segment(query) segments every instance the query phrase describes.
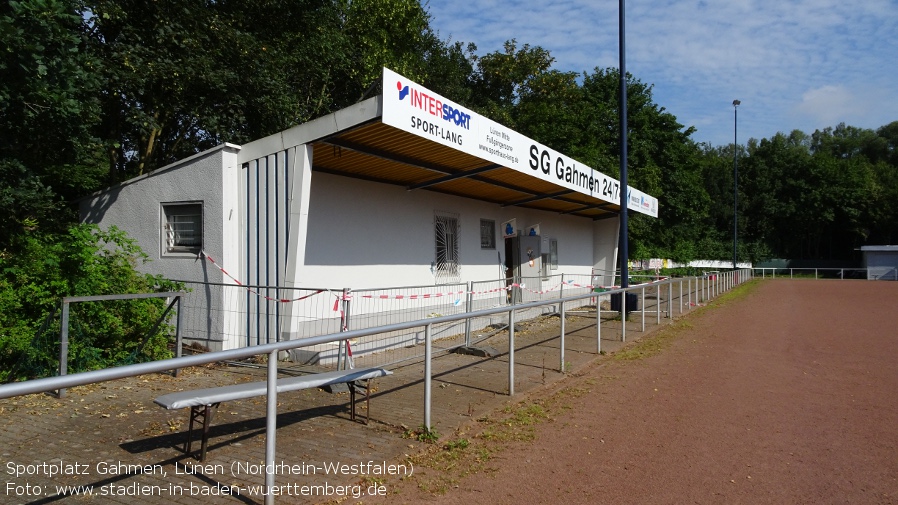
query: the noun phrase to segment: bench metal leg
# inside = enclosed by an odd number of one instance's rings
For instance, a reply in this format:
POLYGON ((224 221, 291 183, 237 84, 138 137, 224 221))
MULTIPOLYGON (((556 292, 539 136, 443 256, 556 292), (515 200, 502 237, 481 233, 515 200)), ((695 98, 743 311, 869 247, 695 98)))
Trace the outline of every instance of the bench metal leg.
POLYGON ((201 453, 198 461, 204 461, 206 455, 208 443, 208 434, 212 422, 213 410, 219 406, 219 402, 211 405, 192 406, 189 419, 188 435, 184 450, 185 454, 190 454, 191 450, 194 428, 194 422, 202 422, 200 428, 202 433, 201 442, 201 453))
POLYGON ((370 379, 366 381, 366 420, 365 424, 367 425, 370 420, 370 406, 371 384, 374 379, 370 379))
POLYGON ((356 382, 351 382, 347 384, 350 394, 350 410, 351 420, 355 422, 356 414, 355 402, 356 388, 356 382))
MULTIPOLYGON (((356 388, 362 388, 358 381, 348 383, 350 395, 351 420, 356 421, 356 388)), ((365 425, 369 424, 370 420, 370 406, 371 384, 374 379, 367 379, 365 382, 364 392, 366 404, 366 416, 365 425)))

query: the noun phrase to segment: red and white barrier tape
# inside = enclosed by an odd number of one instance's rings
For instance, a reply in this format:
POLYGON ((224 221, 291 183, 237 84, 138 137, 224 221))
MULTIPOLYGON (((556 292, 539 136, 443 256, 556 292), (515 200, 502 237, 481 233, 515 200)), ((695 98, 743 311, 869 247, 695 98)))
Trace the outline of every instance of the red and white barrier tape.
MULTIPOLYGON (((509 291, 514 288, 519 288, 535 294, 544 294, 552 292, 561 287, 561 283, 545 290, 539 291, 527 288, 525 284, 513 283, 507 286, 483 291, 463 291, 440 293, 381 295, 359 295, 360 298, 386 300, 414 300, 438 298, 471 294, 475 296, 505 291, 509 291)), ((313 293, 296 298, 288 299, 270 297, 259 292, 244 284, 230 274, 210 256, 203 250, 201 254, 227 277, 250 292, 267 300, 282 303, 289 303, 303 300, 321 293, 326 290, 318 290, 313 293)), ((586 289, 619 289, 620 286, 583 285, 567 281, 564 285, 586 289)), ((352 300, 352 295, 347 296, 331 292, 336 298, 333 311, 339 311, 338 305, 340 300, 352 300)), ((666 280, 669 278, 661 278, 657 281, 666 280)), ((651 284, 652 282, 633 285, 651 284)), ((457 298, 456 303, 461 300, 457 298)))
POLYGON ((265 295, 246 285, 231 275, 209 255, 204 250, 200 253, 211 263, 217 268, 226 276, 238 285, 243 287, 251 293, 267 300, 282 303, 290 303, 303 300, 321 293, 325 290, 318 290, 312 293, 296 298, 289 299, 281 298, 276 298, 265 295))

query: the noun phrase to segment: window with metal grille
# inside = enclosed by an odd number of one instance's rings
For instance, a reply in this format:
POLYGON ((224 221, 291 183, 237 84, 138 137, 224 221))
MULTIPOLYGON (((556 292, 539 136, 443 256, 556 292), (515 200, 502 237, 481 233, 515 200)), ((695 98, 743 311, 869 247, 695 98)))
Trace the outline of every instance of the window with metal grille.
POLYGON ((558 239, 554 239, 549 240, 549 264, 552 270, 558 270, 558 239))
POLYGON ((457 214, 449 213, 438 213, 434 215, 435 235, 435 276, 437 283, 451 283, 460 281, 459 248, 458 244, 459 230, 459 220, 457 214))
POLYGON ((163 253, 187 253, 196 254, 201 251, 203 243, 203 228, 202 203, 171 203, 162 205, 163 230, 163 253))
POLYGON ((480 231, 481 249, 496 249, 496 223, 492 220, 480 219, 480 231))

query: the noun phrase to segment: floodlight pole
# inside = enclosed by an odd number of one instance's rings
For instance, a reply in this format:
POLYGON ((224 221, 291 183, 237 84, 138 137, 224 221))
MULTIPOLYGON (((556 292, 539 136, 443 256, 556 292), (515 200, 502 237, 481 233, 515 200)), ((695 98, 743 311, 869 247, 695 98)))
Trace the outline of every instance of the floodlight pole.
POLYGON ((741 104, 740 100, 733 100, 734 112, 734 162, 733 166, 734 186, 734 222, 733 251, 733 269, 737 270, 737 252, 738 230, 738 172, 737 163, 738 155, 737 132, 737 107, 741 104))
MULTIPOLYGON (((627 80, 625 58, 625 0, 619 0, 619 55, 620 77, 619 117, 620 129, 620 218, 619 245, 619 256, 621 276, 621 287, 626 289, 629 285, 628 272, 628 215, 627 206, 629 198, 627 168, 628 164, 627 153, 627 80)), ((626 293, 620 296, 625 297, 626 293)))

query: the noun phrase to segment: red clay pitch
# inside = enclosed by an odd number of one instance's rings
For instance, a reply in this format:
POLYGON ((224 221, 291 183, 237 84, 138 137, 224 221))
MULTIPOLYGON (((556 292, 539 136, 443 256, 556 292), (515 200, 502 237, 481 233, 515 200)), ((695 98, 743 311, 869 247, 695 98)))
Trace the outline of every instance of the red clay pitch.
POLYGON ((575 399, 575 407, 553 421, 539 424, 535 441, 517 444, 499 453, 488 470, 460 479, 458 487, 441 496, 426 495, 410 483, 393 484, 388 503, 489 504, 551 503, 580 504, 898 504, 898 282, 787 280, 765 280, 740 299, 726 299, 684 319, 692 327, 679 333, 661 354, 635 361, 604 360, 564 380, 561 387, 586 388, 590 392, 575 399))

